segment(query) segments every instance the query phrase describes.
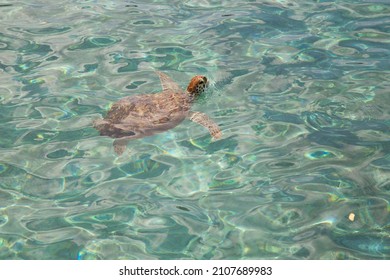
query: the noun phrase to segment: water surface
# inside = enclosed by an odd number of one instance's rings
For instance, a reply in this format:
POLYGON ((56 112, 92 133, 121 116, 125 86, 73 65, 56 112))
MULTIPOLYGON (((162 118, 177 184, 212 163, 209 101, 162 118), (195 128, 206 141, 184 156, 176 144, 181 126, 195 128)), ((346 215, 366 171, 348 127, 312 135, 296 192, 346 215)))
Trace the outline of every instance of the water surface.
POLYGON ((62 1, 61 5, 47 0, 2 2, 0 8, 0 259, 390 259, 390 62, 390 6, 386 0, 336 1, 216 1, 212 0, 158 1, 62 1), (219 124, 223 132, 222 140, 212 141, 205 128, 188 121, 165 133, 130 142, 124 156, 115 156, 110 138, 99 136, 90 123, 104 115, 112 103, 125 96, 161 91, 156 70, 167 73, 184 88, 193 75, 203 74, 213 81, 212 86, 192 109, 206 113, 219 124))

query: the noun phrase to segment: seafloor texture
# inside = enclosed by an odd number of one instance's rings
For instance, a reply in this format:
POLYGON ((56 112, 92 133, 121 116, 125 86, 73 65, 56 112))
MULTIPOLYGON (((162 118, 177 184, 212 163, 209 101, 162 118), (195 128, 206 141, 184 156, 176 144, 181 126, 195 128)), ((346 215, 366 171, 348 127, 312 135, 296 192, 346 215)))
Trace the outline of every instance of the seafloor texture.
POLYGON ((0 259, 390 259, 390 5, 384 0, 316 1, 303 0, 233 1, 196 0, 156 1, 61 1, 38 0, 0 1, 0 259), (207 75, 214 83, 193 109, 206 113, 219 124, 223 132, 223 139, 213 142, 205 129, 189 120, 165 133, 130 142, 124 156, 115 156, 110 138, 100 136, 91 126, 92 121, 102 116, 113 102, 125 96, 162 90, 155 70, 164 71, 184 88, 193 74, 207 75))

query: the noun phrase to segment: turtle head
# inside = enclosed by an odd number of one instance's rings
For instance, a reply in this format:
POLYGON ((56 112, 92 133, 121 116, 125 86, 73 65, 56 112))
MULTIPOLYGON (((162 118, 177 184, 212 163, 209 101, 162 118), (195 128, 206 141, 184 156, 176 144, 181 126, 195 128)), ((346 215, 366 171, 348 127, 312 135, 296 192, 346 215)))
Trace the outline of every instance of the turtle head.
POLYGON ((204 76, 200 75, 196 75, 198 76, 193 77, 190 82, 187 88, 187 91, 190 95, 195 97, 200 95, 200 94, 204 92, 204 91, 208 85, 208 79, 204 76))

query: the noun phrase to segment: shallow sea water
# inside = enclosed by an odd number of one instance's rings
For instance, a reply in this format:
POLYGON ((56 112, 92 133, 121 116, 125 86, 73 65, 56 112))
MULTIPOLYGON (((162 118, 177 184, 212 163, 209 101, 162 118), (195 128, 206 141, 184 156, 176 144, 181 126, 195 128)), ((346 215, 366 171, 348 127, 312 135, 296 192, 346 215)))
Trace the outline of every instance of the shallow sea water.
POLYGON ((220 1, 208 0, 144 1, 62 1, 60 5, 50 0, 18 1, 0 0, 0 259, 390 259, 390 4, 386 0, 336 1, 220 1), (221 126, 223 138, 213 142, 205 129, 187 120, 166 133, 130 142, 124 156, 115 156, 110 138, 99 136, 91 124, 94 119, 104 116, 112 103, 125 96, 161 91, 156 70, 167 73, 184 88, 194 74, 203 74, 213 81, 210 88, 192 109, 206 113, 221 126))

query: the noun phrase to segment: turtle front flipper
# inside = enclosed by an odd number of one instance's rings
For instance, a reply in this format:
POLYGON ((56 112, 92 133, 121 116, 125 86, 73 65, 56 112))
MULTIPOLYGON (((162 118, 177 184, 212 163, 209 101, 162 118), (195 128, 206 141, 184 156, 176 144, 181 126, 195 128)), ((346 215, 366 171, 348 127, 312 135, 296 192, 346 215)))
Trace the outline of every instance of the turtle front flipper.
POLYGON ((182 90, 177 83, 172 80, 169 76, 161 72, 157 71, 156 73, 157 73, 160 79, 161 85, 163 89, 163 91, 171 91, 174 93, 180 93, 184 92, 182 90))
POLYGON ((213 121, 205 114, 200 112, 190 112, 189 115, 189 119, 194 122, 199 124, 208 129, 209 132, 213 139, 219 139, 222 137, 222 133, 218 125, 213 121))

